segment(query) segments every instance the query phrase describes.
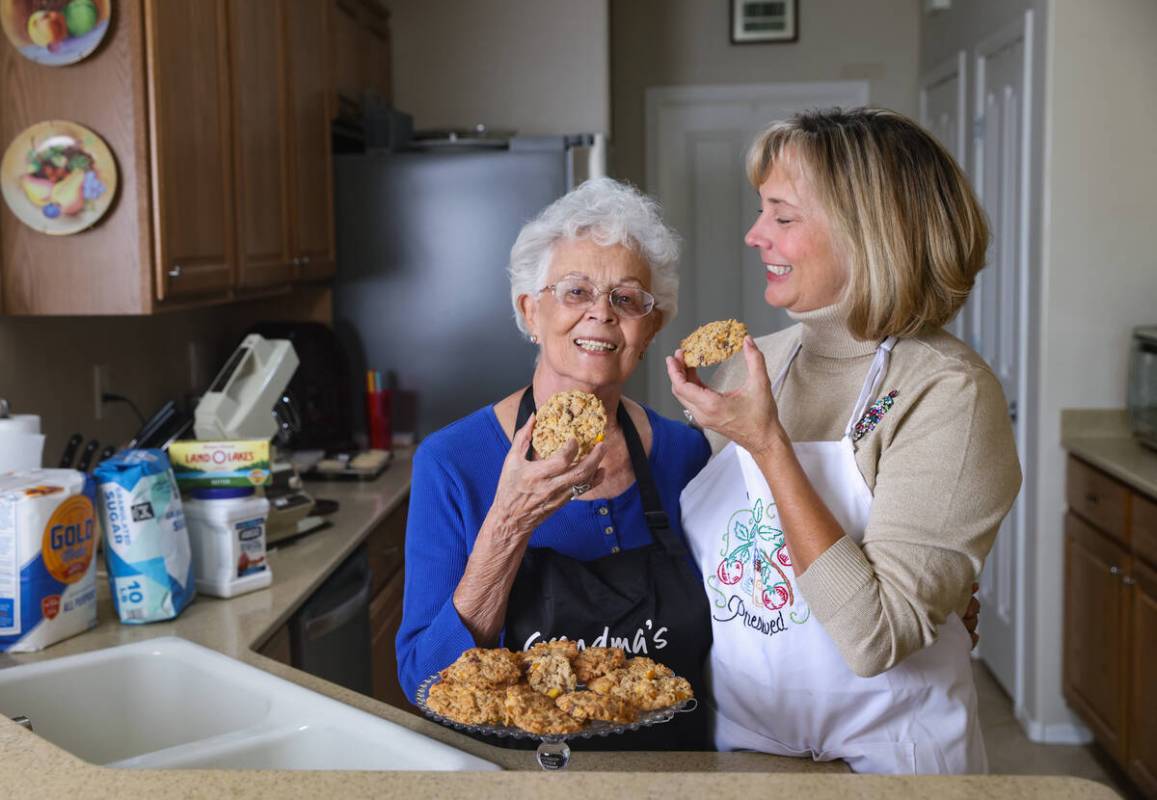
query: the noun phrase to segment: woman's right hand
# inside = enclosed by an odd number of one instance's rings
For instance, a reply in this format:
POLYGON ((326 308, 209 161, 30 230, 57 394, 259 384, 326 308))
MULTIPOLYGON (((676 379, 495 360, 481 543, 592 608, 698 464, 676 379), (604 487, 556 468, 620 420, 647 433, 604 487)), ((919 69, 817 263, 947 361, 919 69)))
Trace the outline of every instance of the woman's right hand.
POLYGON ((537 415, 532 415, 525 425, 514 434, 512 445, 504 461, 490 513, 513 525, 515 535, 527 538, 548 517, 575 497, 571 487, 586 485, 585 492, 601 483, 605 473, 599 465, 606 452, 606 442, 599 442, 584 458, 572 463, 578 450, 577 442, 572 440, 549 458, 532 462, 526 456, 531 441, 537 415))

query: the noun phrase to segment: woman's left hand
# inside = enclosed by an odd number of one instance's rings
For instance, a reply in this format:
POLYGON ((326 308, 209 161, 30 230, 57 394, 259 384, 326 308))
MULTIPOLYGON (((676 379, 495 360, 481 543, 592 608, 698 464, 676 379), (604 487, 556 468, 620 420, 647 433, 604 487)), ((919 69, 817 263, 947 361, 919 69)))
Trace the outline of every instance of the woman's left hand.
POLYGON ((724 393, 717 392, 703 384, 694 368, 686 367, 681 350, 677 350, 674 356, 666 358, 666 364, 674 395, 692 415, 696 424, 716 432, 753 453, 765 449, 783 436, 764 356, 749 335, 743 342, 743 352, 748 374, 745 383, 738 389, 724 393))

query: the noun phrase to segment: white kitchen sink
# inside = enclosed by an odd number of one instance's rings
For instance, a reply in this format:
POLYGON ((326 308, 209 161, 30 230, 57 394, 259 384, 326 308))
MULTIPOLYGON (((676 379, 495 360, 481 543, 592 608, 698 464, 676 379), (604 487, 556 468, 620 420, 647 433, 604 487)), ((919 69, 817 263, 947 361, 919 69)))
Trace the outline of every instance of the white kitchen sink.
POLYGON ((498 770, 498 766, 183 639, 164 637, 152 640, 0 670, 0 715, 29 717, 35 733, 90 763, 116 767, 149 768, 226 768, 376 770, 498 770))

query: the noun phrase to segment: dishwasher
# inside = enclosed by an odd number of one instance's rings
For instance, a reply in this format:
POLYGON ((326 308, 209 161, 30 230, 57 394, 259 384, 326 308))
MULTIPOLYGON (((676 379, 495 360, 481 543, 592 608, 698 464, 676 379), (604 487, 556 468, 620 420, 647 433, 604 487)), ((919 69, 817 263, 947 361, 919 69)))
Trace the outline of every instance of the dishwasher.
POLYGON ((371 575, 367 547, 362 545, 338 567, 312 595, 291 619, 290 632, 292 665, 296 668, 323 679, 366 695, 372 694, 371 633, 370 626, 371 575))

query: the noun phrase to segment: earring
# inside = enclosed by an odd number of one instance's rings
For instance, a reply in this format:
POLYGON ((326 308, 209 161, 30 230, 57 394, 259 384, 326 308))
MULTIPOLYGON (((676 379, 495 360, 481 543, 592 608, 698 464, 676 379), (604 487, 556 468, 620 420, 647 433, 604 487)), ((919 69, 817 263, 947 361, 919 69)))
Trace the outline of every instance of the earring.
POLYGON ((533 335, 530 335, 529 339, 532 344, 536 344, 538 343, 538 339, 537 335, 531 334, 533 335))

